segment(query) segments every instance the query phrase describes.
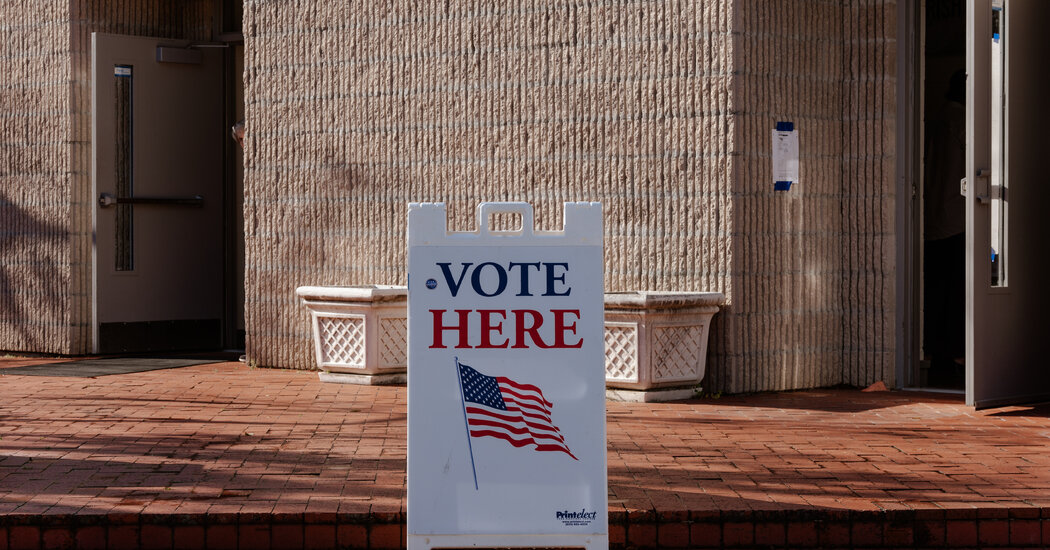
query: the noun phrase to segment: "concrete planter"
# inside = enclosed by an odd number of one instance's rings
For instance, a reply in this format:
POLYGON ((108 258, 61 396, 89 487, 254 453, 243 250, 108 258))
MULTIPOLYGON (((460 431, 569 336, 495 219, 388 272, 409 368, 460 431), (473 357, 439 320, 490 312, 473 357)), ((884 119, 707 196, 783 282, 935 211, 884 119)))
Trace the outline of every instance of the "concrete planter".
POLYGON ((322 381, 363 384, 395 384, 407 382, 407 287, 378 285, 344 287, 328 286, 305 286, 297 288, 296 293, 311 313, 317 365, 323 371, 318 375, 322 381))
MULTIPOLYGON (((605 298, 605 360, 607 397, 612 400, 649 402, 689 398, 693 396, 704 376, 710 322, 725 299, 719 293, 651 292, 606 293, 605 298)), ((323 381, 363 384, 399 384, 407 381, 407 288, 398 286, 366 285, 346 287, 303 286, 296 291, 311 314, 317 364, 323 381)))
POLYGON ((612 400, 648 402, 691 398, 698 390, 705 373, 709 329, 712 318, 724 301, 722 293, 656 292, 605 293, 605 328, 607 397, 612 400))

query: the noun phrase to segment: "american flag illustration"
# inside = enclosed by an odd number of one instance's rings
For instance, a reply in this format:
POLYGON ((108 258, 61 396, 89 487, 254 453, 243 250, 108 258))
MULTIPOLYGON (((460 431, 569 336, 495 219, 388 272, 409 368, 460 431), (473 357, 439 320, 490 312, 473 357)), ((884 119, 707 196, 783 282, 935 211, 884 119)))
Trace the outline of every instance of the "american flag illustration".
POLYGON ((537 451, 561 451, 578 460, 570 451, 559 429, 551 420, 552 403, 547 400, 540 389, 533 385, 519 383, 506 377, 487 376, 457 361, 467 426, 471 437, 493 437, 505 440, 515 447, 532 447, 537 451))

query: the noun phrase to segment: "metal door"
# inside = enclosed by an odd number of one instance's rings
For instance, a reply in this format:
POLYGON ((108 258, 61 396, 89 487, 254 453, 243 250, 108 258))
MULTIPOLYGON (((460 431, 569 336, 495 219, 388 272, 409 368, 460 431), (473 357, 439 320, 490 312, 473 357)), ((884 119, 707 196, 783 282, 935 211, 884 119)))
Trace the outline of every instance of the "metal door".
POLYGON ((222 51, 168 40, 100 34, 93 34, 93 180, 94 190, 95 352, 109 352, 220 348, 223 305, 223 144, 224 137, 222 51))
POLYGON ((1050 41, 1045 40, 1045 25, 1050 22, 1050 2, 1035 0, 967 0, 967 176, 963 191, 967 198, 966 399, 969 405, 988 407, 1043 399, 1050 395, 1050 370, 1046 358, 1046 317, 1050 299, 1044 273, 1050 239, 1043 223, 1050 194, 1045 165, 1050 153, 1045 135, 1050 125, 1050 111, 1044 98, 1050 79, 1041 65, 1050 55, 1050 41))

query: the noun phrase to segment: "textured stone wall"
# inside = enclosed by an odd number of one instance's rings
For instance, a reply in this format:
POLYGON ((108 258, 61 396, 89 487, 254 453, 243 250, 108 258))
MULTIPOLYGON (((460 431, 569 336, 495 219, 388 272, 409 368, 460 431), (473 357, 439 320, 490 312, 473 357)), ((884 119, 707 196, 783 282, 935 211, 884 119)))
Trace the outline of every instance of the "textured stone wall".
POLYGON ((91 189, 91 37, 93 31, 121 34, 207 40, 213 35, 214 3, 209 0, 170 2, 159 0, 78 0, 71 2, 0 3, 0 30, 5 36, 0 48, 0 147, 0 349, 71 354, 90 352, 91 294, 91 214, 95 204, 91 189))
POLYGON ((896 9, 894 2, 859 0, 842 2, 738 0, 739 42, 735 48, 739 79, 735 84, 734 198, 733 279, 734 297, 726 331, 735 342, 714 365, 707 384, 731 391, 754 391, 848 384, 865 386, 879 379, 894 384, 894 268, 896 9), (770 167, 771 131, 777 121, 794 121, 800 137, 800 183, 787 193, 773 192, 770 167))
MULTIPOLYGON (((560 3, 268 2, 249 0, 245 6, 247 120, 245 214, 248 354, 260 364, 310 369, 309 325, 293 288, 305 284, 404 283, 404 207, 414 200, 447 202, 454 230, 474 227, 474 206, 482 200, 525 200, 535 204, 541 228, 559 228, 563 201, 598 200, 606 204, 606 289, 722 290, 730 302, 713 329, 707 390, 739 392, 892 380, 895 3, 869 0, 795 2, 754 0, 560 3), (773 193, 769 176, 770 131, 777 120, 793 120, 801 133, 801 184, 788 193, 773 193)), ((0 46, 2 140, 0 174, 0 348, 72 353, 87 351, 90 328, 90 31, 208 40, 214 31, 214 2, 111 1, 70 3, 0 4, 0 27, 11 37, 0 46)))
POLYGON ((809 2, 750 0, 695 2, 611 2, 584 5, 530 2, 417 4, 405 1, 360 4, 247 2, 245 11, 248 142, 246 195, 248 355, 263 364, 310 368, 309 323, 293 292, 301 284, 404 283, 404 204, 414 200, 448 202, 453 229, 471 229, 475 203, 484 200, 524 200, 534 203, 542 227, 559 227, 562 201, 599 199, 606 207, 606 289, 720 290, 730 302, 713 329, 707 390, 733 392, 892 381, 893 227, 894 3, 881 1, 809 2), (795 121, 802 138, 802 183, 789 193, 773 193, 770 178, 770 132, 777 120, 795 121))
POLYGON ((303 284, 405 283, 405 210, 409 201, 446 201, 454 230, 473 228, 475 204, 487 200, 525 200, 534 204, 541 228, 560 228, 563 201, 603 201, 606 227, 606 289, 709 289, 734 293, 729 281, 731 219, 731 3, 726 1, 600 2, 596 3, 496 2, 266 2, 249 0, 245 6, 247 148, 246 153, 246 291, 247 355, 261 364, 311 368, 309 321, 293 290, 303 284))
POLYGON ((71 128, 69 109, 69 23, 68 2, 36 1, 25 3, 0 2, 0 92, 0 349, 64 353, 70 350, 70 301, 72 274, 70 263, 70 155, 68 146, 71 128))

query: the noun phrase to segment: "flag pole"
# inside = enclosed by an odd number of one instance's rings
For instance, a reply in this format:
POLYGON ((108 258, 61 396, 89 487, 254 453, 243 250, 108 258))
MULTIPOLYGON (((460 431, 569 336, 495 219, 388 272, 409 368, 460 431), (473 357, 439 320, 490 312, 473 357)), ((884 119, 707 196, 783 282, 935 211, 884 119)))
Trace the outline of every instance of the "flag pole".
POLYGON ((471 461, 474 480, 476 490, 479 490, 478 485, 476 470, 472 449, 471 436, 469 429, 469 424, 465 408, 465 397, 463 388, 462 375, 460 370, 460 366, 457 355, 454 358, 457 379, 459 383, 461 398, 461 404, 464 416, 465 427, 467 434, 468 448, 470 452, 471 461))

